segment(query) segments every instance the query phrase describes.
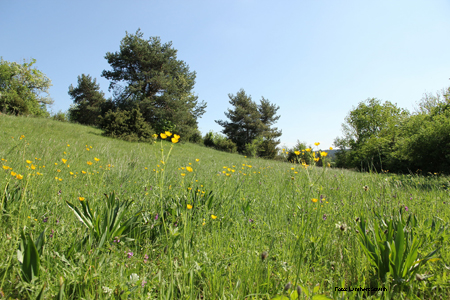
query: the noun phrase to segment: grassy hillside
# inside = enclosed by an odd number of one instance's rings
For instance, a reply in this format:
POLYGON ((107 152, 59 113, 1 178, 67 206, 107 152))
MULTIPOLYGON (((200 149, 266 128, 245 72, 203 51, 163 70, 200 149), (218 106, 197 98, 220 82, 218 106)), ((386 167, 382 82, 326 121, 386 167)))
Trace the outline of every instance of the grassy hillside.
POLYGON ((0 193, 1 205, 0 236, 0 295, 7 298, 80 299, 267 299, 286 297, 304 299, 319 299, 319 295, 334 299, 416 299, 448 299, 450 295, 450 249, 448 224, 450 217, 448 178, 359 173, 336 169, 309 167, 259 159, 248 159, 241 155, 218 152, 195 144, 174 144, 164 141, 153 144, 131 143, 103 137, 98 129, 43 119, 0 115, 0 193), (381 252, 371 258, 381 257, 378 263, 371 259, 370 246, 378 237, 381 252), (337 287, 356 288, 386 288, 387 292, 365 291, 339 291, 337 287))

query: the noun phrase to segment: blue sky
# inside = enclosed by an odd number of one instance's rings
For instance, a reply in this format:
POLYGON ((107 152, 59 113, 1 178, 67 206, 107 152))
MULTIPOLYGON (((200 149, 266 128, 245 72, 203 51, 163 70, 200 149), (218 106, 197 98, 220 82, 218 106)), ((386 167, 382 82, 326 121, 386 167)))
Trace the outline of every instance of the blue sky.
POLYGON ((450 0, 418 1, 370 1, 322 0, 312 1, 219 0, 113 1, 4 1, 0 2, 0 55, 4 60, 20 62, 34 57, 37 61, 35 66, 53 80, 50 94, 54 101, 51 111, 67 110, 72 102, 67 92, 70 84, 76 85, 78 76, 84 73, 96 78, 105 94, 109 96, 109 82, 99 75, 105 69, 111 69, 104 58, 106 52, 116 52, 126 31, 134 34, 139 27, 146 37, 159 36, 163 42, 172 41, 180 59, 185 61, 197 75, 195 93, 208 104, 205 115, 199 120, 199 127, 203 134, 211 130, 218 132, 222 129, 214 120, 225 119, 224 112, 230 107, 228 93, 236 94, 241 87, 257 102, 263 97, 280 106, 278 113, 281 117, 276 126, 282 129, 281 143, 291 148, 297 140, 311 144, 321 141, 321 147, 329 148, 336 137, 341 135, 341 125, 349 111, 360 102, 372 97, 391 102, 412 111, 424 93, 433 93, 450 85, 450 0))

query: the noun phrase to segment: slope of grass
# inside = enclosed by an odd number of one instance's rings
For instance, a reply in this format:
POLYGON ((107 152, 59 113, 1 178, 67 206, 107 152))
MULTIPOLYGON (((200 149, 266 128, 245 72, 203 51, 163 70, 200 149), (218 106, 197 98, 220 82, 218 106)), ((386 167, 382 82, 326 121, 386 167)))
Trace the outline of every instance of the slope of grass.
POLYGON ((6 297, 33 298, 42 292, 43 298, 61 297, 71 299, 127 299, 268 299, 289 294, 296 299, 298 285, 301 300, 320 296, 337 299, 388 298, 422 299, 449 298, 449 209, 448 178, 359 173, 344 170, 309 167, 259 159, 249 159, 241 155, 219 152, 194 144, 171 144, 165 141, 153 144, 131 143, 102 137, 100 129, 36 118, 22 118, 0 115, 1 200, 0 291, 6 297), (372 227, 377 214, 387 220, 394 218, 400 210, 405 216, 417 216, 417 226, 404 228, 422 240, 418 251, 419 259, 437 248, 437 260, 420 266, 419 275, 401 283, 391 278, 384 282, 377 277, 376 269, 358 241, 361 219, 368 220, 372 227), (80 221, 67 202, 81 210, 83 203, 89 203, 91 214, 106 220, 107 196, 114 190, 119 202, 134 201, 123 216, 125 221, 140 210, 134 229, 100 239, 80 221), (23 240, 21 233, 30 234, 35 242, 44 229, 45 243, 39 256, 41 273, 31 281, 26 278, 16 252, 23 240), (338 292, 337 287, 387 287, 387 292, 338 292))

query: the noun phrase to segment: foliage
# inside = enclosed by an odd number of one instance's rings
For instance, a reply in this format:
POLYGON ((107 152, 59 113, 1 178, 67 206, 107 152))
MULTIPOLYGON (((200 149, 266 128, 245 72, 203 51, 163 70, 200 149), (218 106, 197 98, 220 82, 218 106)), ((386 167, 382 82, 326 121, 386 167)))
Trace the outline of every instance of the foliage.
POLYGON ((204 139, 203 137, 203 142, 205 146, 213 148, 217 150, 231 153, 235 153, 237 151, 237 147, 235 143, 227 138, 221 134, 211 131, 207 133, 206 133, 204 139))
POLYGON ((439 249, 435 249, 423 257, 419 259, 419 247, 424 243, 424 238, 416 234, 417 220, 416 216, 410 214, 407 218, 404 214, 404 207, 401 207, 398 213, 393 212, 393 218, 388 220, 376 213, 377 218, 374 220, 373 225, 369 227, 365 218, 361 218, 359 225, 359 231, 358 235, 359 241, 365 253, 377 271, 376 275, 384 284, 391 275, 395 285, 403 285, 412 279, 417 273, 421 267, 427 263, 439 260, 440 259, 434 256, 439 249))
POLYGON ((72 99, 74 104, 69 110, 70 121, 86 125, 98 125, 100 115, 102 115, 102 107, 105 106, 106 100, 103 93, 100 89, 100 87, 95 78, 94 79, 89 75, 82 74, 81 76, 78 76, 78 84, 75 88, 70 84, 68 93, 72 99))
POLYGON ((57 113, 51 114, 51 119, 62 122, 68 122, 69 120, 68 113, 66 113, 62 111, 58 111, 57 113))
POLYGON ((379 100, 369 99, 361 103, 349 113, 343 126, 344 137, 335 138, 334 145, 340 149, 336 155, 336 167, 356 168, 361 170, 384 171, 408 173, 414 172, 435 173, 439 172, 450 173, 450 87, 435 95, 428 94, 423 97, 416 112, 411 114, 389 102, 382 104, 379 100))
POLYGON ((270 141, 264 145, 267 149, 261 148, 260 154, 263 156, 273 157, 276 152, 276 147, 280 141, 276 139, 281 136, 281 131, 276 128, 272 128, 273 124, 281 117, 275 115, 280 107, 273 104, 263 97, 262 98, 259 105, 252 101, 251 96, 246 95, 245 91, 241 88, 236 95, 230 94, 228 96, 230 100, 229 102, 234 108, 229 110, 224 114, 230 121, 216 120, 216 122, 223 127, 222 133, 237 145, 237 149, 240 153, 244 152, 247 144, 251 144, 256 138, 260 137, 270 141))
POLYGON ((30 63, 23 62, 22 64, 6 61, 1 58, 0 63, 0 111, 4 113, 8 113, 16 115, 25 115, 48 116, 46 106, 53 103, 53 100, 50 98, 48 90, 52 86, 51 81, 47 76, 40 71, 31 67, 37 62, 33 58, 30 63), (43 93, 48 95, 42 95, 43 93))
POLYGON ((22 266, 22 273, 24 280, 30 283, 31 282, 40 276, 40 257, 43 251, 43 247, 45 243, 45 229, 34 242, 30 234, 25 235, 25 234, 22 230, 21 235, 21 241, 19 245, 19 249, 17 252, 17 258, 22 266))
POLYGON ((88 199, 79 198, 81 205, 81 210, 77 207, 68 201, 66 201, 67 204, 81 223, 89 230, 89 237, 95 241, 98 248, 101 248, 105 242, 110 242, 114 239, 121 239, 127 236, 138 224, 137 220, 141 213, 141 209, 138 209, 129 220, 124 220, 125 214, 130 208, 133 203, 132 201, 121 201, 118 199, 113 191, 110 195, 105 194, 106 200, 106 206, 103 211, 96 211, 92 212, 88 199))
POLYGON ((35 299, 46 282, 43 298, 88 299, 270 299, 283 296, 304 299, 387 299, 450 299, 450 292, 448 263, 450 259, 449 227, 450 217, 448 198, 449 176, 433 175, 429 176, 354 172, 347 170, 302 165, 231 154, 190 143, 175 143, 161 137, 158 143, 130 143, 101 136, 101 129, 42 118, 26 118, 1 114, 0 123, 3 144, 0 148, 0 200, 8 199, 8 221, 3 215, 0 224, 0 293, 7 299, 35 299), (418 225, 406 228, 403 235, 419 238, 418 260, 438 248, 441 261, 422 264, 415 275, 399 289, 392 274, 384 285, 379 279, 374 267, 359 242, 359 226, 354 221, 357 216, 367 221, 366 230, 377 222, 383 231, 391 220, 397 218, 400 204, 406 221, 410 213, 416 216, 418 225), (134 217, 134 213, 142 207, 143 219, 139 215, 137 228, 122 238, 100 242, 67 206, 66 199, 82 212, 81 196, 89 201, 90 215, 100 215, 100 225, 106 214, 107 200, 101 195, 115 190, 116 201, 135 201, 124 213, 123 222, 134 217), (38 281, 28 283, 22 275, 22 265, 17 259, 22 229, 33 236, 33 243, 45 228, 45 246, 39 257, 41 266, 38 281), (336 291, 336 287, 347 288, 387 288, 387 291, 336 291), (72 245, 86 240, 84 247, 77 247, 69 254, 72 245), (386 223, 385 227, 378 218, 378 214, 386 223))
POLYGON ((197 131, 197 118, 202 116, 205 112, 206 102, 198 103, 198 98, 193 92, 196 75, 195 71, 190 71, 188 65, 183 61, 177 59, 177 50, 173 48, 171 42, 162 44, 159 37, 151 37, 145 41, 142 31, 138 30, 135 34, 126 33, 126 36, 122 39, 119 52, 113 53, 109 52, 104 55, 113 70, 103 70, 102 76, 111 81, 109 89, 114 92, 116 105, 123 110, 129 110, 138 105, 146 122, 159 132, 169 130, 180 135, 187 140, 197 131), (163 127, 170 121, 176 127, 171 129, 163 127))
POLYGON ((145 121, 138 107, 128 111, 120 110, 114 111, 110 110, 105 116, 99 119, 99 125, 104 131, 104 135, 121 139, 132 142, 141 141, 143 142, 150 141, 154 132, 150 126, 145 121))
POLYGON ((347 163, 347 167, 369 170, 374 170, 379 171, 387 169, 383 162, 395 160, 392 156, 395 147, 396 129, 403 120, 409 116, 408 112, 387 101, 382 104, 381 101, 375 98, 371 98, 361 103, 351 111, 345 119, 345 123, 342 125, 343 129, 344 137, 336 139, 334 145, 342 150, 338 155, 338 166, 347 163), (351 147, 351 151, 347 153, 343 153, 347 147, 351 147))

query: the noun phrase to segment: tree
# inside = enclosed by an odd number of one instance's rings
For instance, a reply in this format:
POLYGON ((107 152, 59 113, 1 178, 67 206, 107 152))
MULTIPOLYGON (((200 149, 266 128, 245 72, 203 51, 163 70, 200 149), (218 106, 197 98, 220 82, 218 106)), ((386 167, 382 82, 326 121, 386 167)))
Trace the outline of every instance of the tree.
POLYGON ((239 152, 246 152, 246 145, 250 144, 259 137, 262 138, 262 142, 258 146, 258 155, 270 158, 276 156, 276 147, 280 141, 275 139, 281 135, 281 131, 276 128, 271 127, 280 117, 275 115, 279 108, 263 97, 259 105, 252 101, 251 96, 247 96, 244 90, 240 89, 236 95, 230 94, 228 96, 230 100, 229 102, 234 108, 228 110, 225 114, 229 121, 218 120, 214 121, 225 128, 221 132, 236 144, 239 152))
POLYGON ((46 105, 52 104, 53 100, 50 98, 48 89, 52 86, 51 81, 47 76, 40 71, 32 67, 37 61, 31 58, 31 62, 27 63, 24 60, 23 64, 6 61, 1 58, 0 63, 0 110, 4 113, 9 113, 17 115, 24 115, 49 116, 46 105))
POLYGON ((89 75, 82 74, 81 76, 78 76, 78 84, 75 88, 70 84, 68 93, 74 102, 74 106, 69 109, 70 120, 87 125, 97 125, 99 116, 102 112, 102 107, 105 107, 106 100, 103 93, 100 89, 100 87, 95 78, 94 79, 89 75))
POLYGON ((195 84, 196 73, 189 70, 189 66, 183 61, 177 59, 177 50, 173 48, 171 42, 162 45, 160 37, 150 37, 147 41, 143 37, 143 33, 139 30, 134 34, 128 34, 122 39, 119 52, 113 53, 109 52, 104 55, 113 70, 103 70, 102 76, 112 81, 109 88, 114 92, 116 105, 121 109, 130 110, 137 104, 145 119, 158 133, 169 129, 185 138, 187 138, 197 132, 197 118, 204 114, 206 105, 204 102, 198 103, 198 97, 192 92, 195 84))
POLYGON ((397 135, 399 131, 398 127, 402 122, 409 115, 408 112, 387 101, 382 104, 381 101, 375 98, 370 98, 365 101, 359 103, 357 107, 353 109, 345 119, 345 123, 342 125, 343 129, 344 137, 335 139, 335 146, 341 148, 341 152, 337 154, 339 165, 348 164, 347 167, 358 168, 374 168, 379 171, 395 164, 395 158, 393 155, 395 151, 397 135), (352 149, 345 153, 347 147, 352 149))

